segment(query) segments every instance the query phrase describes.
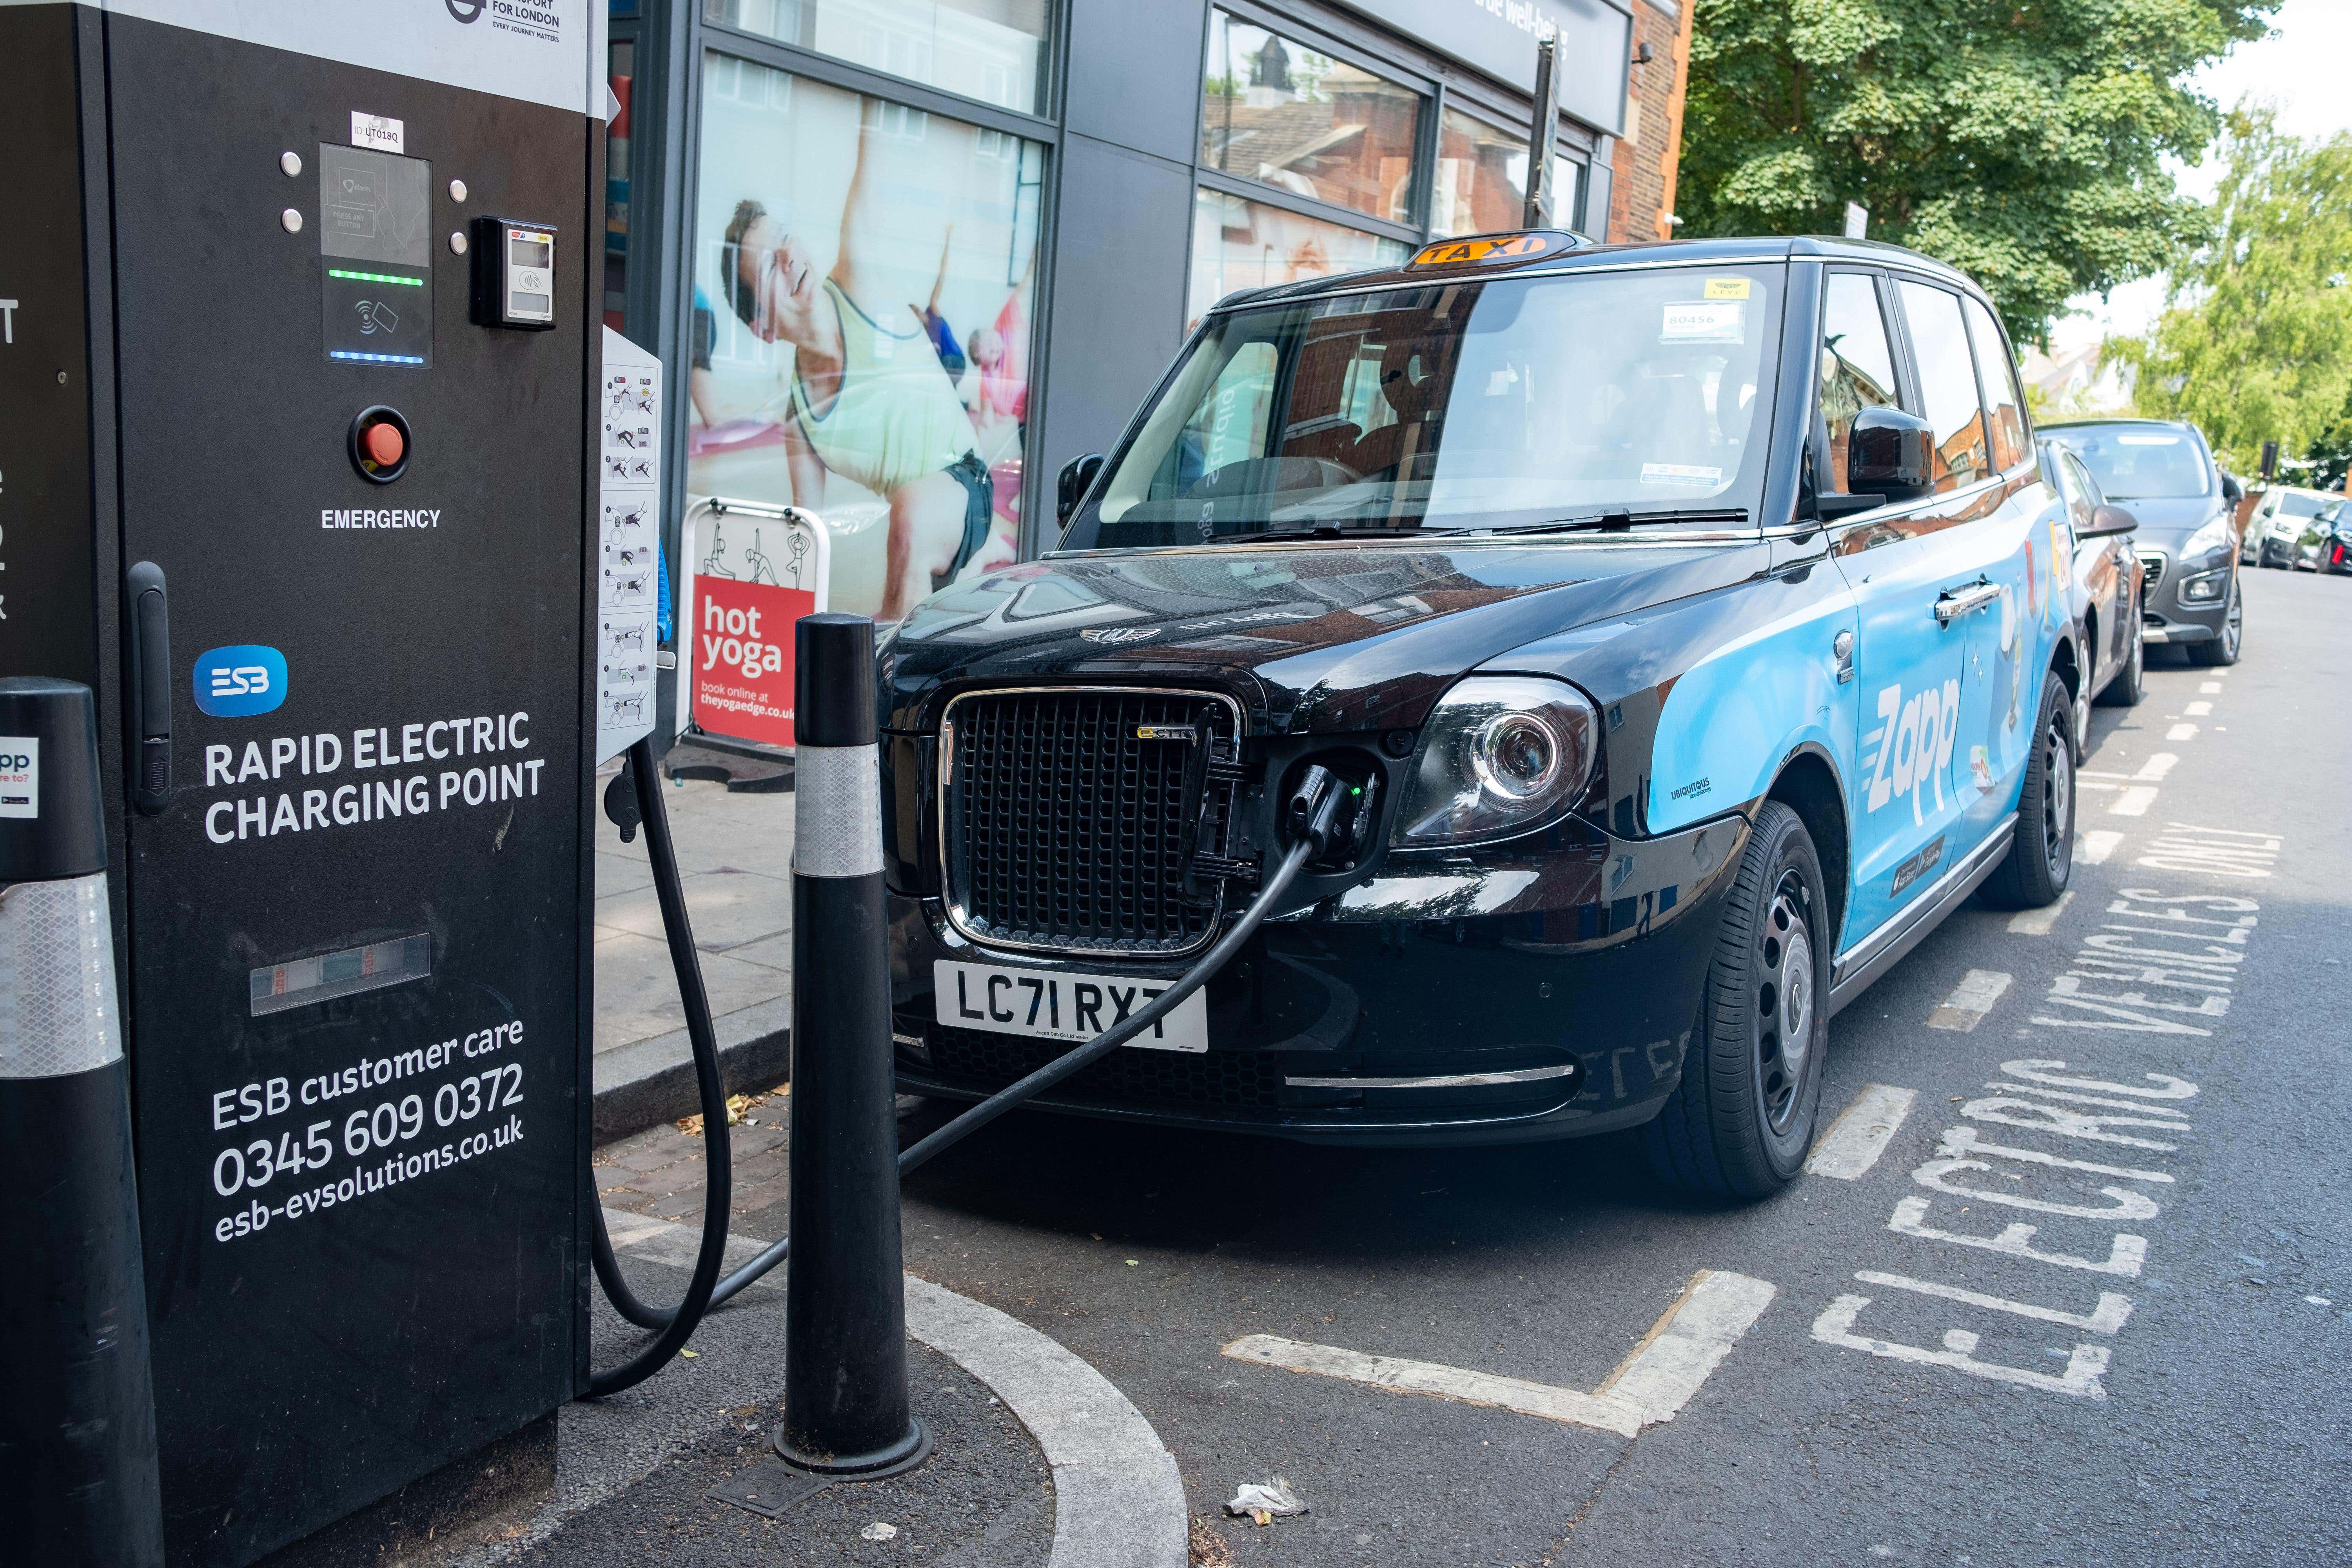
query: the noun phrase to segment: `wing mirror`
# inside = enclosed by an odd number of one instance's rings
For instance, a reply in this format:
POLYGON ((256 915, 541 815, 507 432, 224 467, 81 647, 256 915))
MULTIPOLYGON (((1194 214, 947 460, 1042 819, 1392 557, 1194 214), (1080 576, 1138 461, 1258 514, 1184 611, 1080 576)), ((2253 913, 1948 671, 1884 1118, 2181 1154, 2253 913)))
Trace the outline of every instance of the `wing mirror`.
POLYGON ((2130 510, 2110 504, 2102 504, 2095 508, 2090 527, 2076 530, 2077 539, 2106 537, 2134 532, 2138 525, 2137 519, 2130 510))
POLYGON ((2242 485, 2234 476, 2225 473, 2221 477, 2221 492, 2224 499, 2234 505, 2242 501, 2245 494, 2242 485))
POLYGON ((1932 483, 1935 444, 1932 427, 1926 419, 1894 407, 1875 406, 1860 410, 1853 422, 1848 442, 1848 489, 1856 491, 1883 492, 1889 501, 1905 501, 1927 491, 1932 483))
POLYGON ((1056 491, 1056 523, 1066 524, 1093 482, 1105 462, 1105 454, 1094 453, 1073 458, 1059 469, 1056 491))

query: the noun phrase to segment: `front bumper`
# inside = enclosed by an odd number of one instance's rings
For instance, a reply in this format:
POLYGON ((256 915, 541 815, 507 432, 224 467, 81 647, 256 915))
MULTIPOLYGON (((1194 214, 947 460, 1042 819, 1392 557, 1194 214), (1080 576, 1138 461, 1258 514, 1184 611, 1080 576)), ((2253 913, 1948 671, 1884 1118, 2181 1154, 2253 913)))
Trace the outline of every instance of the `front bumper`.
MULTIPOLYGON (((1344 894, 1272 918, 1206 990, 1210 1049, 1202 1055, 1126 1047, 1036 1099, 1043 1109, 1175 1126, 1260 1133, 1304 1141, 1381 1145, 1523 1142, 1599 1133, 1646 1121, 1675 1086, 1719 922, 1720 906, 1748 828, 1737 815, 1659 839, 1619 839, 1575 819, 1518 846, 1449 859, 1392 858, 1344 894)), ((942 958, 1024 969, 1177 978, 1186 966, 1107 955, 1079 963, 973 945, 946 924, 939 900, 892 894, 889 905, 898 1079, 904 1092, 982 1099, 1072 1047, 1065 1044, 944 1025, 936 1016, 931 965, 942 958)))
POLYGON ((2147 643, 2185 645, 2213 640, 2221 636, 2239 567, 2234 551, 2216 562, 2200 562, 2189 570, 2163 552, 2143 551, 2140 554, 2149 584, 2143 592, 2143 637, 2147 643), (2211 597, 2188 597, 2186 592, 2191 584, 2219 583, 2220 593, 2211 597))

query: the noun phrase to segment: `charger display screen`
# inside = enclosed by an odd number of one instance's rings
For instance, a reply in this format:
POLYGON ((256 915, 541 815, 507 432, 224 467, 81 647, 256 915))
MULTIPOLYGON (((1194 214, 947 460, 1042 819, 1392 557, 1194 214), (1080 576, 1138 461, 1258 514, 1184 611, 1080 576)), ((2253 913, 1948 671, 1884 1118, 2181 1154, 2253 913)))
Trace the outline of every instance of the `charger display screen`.
POLYGON ((432 328, 431 166, 427 161, 347 146, 323 143, 319 146, 320 207, 318 229, 322 267, 322 329, 327 357, 343 363, 420 369, 430 364, 432 328))

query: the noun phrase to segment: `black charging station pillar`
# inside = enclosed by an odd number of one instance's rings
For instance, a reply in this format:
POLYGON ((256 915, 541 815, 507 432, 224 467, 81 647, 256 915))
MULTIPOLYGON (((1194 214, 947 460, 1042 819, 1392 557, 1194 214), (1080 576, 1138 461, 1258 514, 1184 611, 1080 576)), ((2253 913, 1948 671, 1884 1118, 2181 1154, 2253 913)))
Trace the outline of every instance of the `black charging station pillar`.
POLYGON ((909 1468, 929 1455, 930 1435, 911 1415, 908 1379, 876 710, 874 624, 862 616, 822 613, 796 623, 796 751, 790 1192, 792 1251, 787 1293, 785 1410, 773 1446, 787 1463, 817 1473, 867 1479, 909 1468))
POLYGON ((0 1559, 58 1568, 159 1568, 163 1560, 157 1452, 126 1067, 121 1050, 93 695, 88 687, 60 679, 0 679, 0 1559))

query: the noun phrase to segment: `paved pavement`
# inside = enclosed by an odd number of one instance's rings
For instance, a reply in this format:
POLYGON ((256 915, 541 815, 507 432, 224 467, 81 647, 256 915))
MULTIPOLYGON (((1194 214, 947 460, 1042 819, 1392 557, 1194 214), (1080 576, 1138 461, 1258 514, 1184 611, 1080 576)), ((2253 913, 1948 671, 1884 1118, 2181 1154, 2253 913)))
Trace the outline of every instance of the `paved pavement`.
MULTIPOLYGON (((791 1004, 790 864, 795 797, 790 793, 730 793, 720 784, 688 780, 665 789, 685 896, 721 1049, 730 1061, 730 1081, 738 1087, 782 1076, 791 1004)), ((625 845, 599 812, 596 826, 594 1075, 600 1132, 634 1131, 695 1100, 688 1046, 643 834, 625 845)))
MULTIPOLYGON (((1822 1173, 1762 1205, 1720 1206, 1661 1192, 1623 1140, 1460 1152, 1334 1151, 1015 1113, 915 1175, 904 1211, 908 1269, 1017 1317, 1078 1352, 1134 1401, 1177 1457, 1194 1517, 1195 1563, 1255 1564, 2106 1563, 2316 1563, 2352 1560, 2352 1259, 2345 1217, 2352 1145, 2345 925, 2352 836, 2336 799, 2352 767, 2346 707, 2352 584, 2250 571, 2247 656, 2226 674, 2155 658, 2141 708, 2095 710, 2074 890, 2054 915, 1962 910, 1833 1024, 1825 1107, 1849 1112, 1815 1150, 1822 1173), (1235 1485, 1283 1477, 1313 1511, 1265 1527, 1214 1517, 1235 1485)), ((605 1150, 605 1202, 690 1218, 689 1138, 667 1126, 605 1150)), ((785 1225, 778 1143, 740 1158, 737 1233, 772 1237, 785 1225)))

